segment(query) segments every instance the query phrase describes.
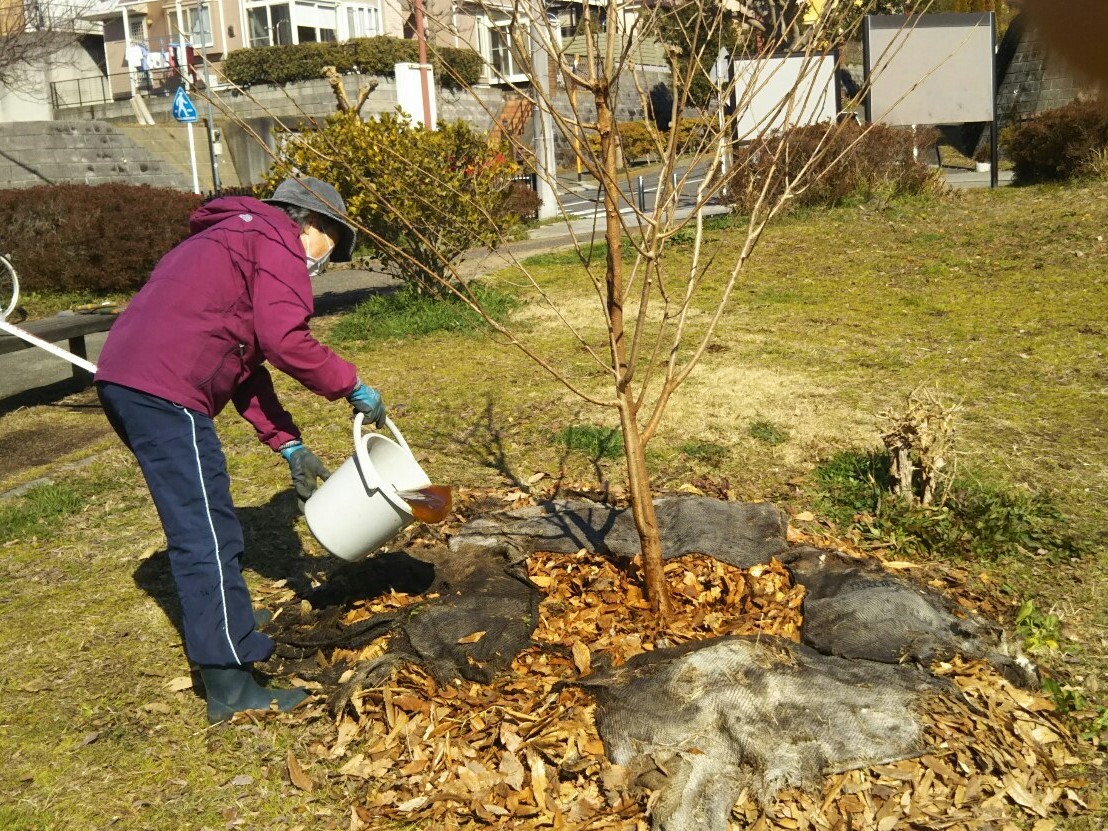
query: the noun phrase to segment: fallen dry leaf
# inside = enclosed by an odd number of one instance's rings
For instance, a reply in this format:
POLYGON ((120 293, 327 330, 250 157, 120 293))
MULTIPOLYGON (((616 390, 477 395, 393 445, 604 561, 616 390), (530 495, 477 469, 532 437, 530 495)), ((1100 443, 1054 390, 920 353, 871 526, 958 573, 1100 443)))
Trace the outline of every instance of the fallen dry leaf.
POLYGON ((580 641, 575 641, 571 648, 575 666, 579 674, 583 676, 589 674, 591 667, 591 654, 589 649, 585 644, 580 641))
POLYGON ((167 686, 171 691, 179 692, 193 688, 193 684, 191 676, 179 676, 168 682, 167 686))
POLYGON ((314 789, 314 784, 312 780, 303 770, 290 748, 287 752, 287 768, 290 780, 293 785, 299 789, 311 793, 314 789))

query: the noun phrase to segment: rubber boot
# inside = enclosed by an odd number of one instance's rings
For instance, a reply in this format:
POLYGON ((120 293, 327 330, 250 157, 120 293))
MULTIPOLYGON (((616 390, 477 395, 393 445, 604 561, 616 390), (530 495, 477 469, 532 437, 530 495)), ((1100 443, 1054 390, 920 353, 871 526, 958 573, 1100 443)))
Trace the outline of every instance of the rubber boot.
POLYGON ((247 665, 227 667, 200 667, 200 673, 204 684, 207 703, 207 716, 209 724, 215 724, 231 717, 234 713, 251 710, 269 710, 271 703, 275 701, 280 712, 288 712, 297 706, 309 695, 304 689, 269 689, 258 684, 247 665))

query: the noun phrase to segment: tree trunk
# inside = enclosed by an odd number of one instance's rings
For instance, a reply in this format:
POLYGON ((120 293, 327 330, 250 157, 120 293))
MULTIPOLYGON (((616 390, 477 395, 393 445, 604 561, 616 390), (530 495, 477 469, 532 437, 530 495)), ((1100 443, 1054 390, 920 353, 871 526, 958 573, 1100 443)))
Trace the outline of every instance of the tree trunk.
POLYGON ((673 609, 665 577, 661 543, 653 497, 645 460, 645 450, 638 427, 633 398, 628 389, 623 395, 620 408, 622 432, 629 482, 629 490, 632 514, 639 537, 642 556, 643 578, 646 596, 654 613, 662 624, 670 619, 673 609))
POLYGON ((623 303, 624 287, 622 271, 622 233, 618 197, 619 138, 609 99, 609 89, 602 78, 595 92, 598 128, 601 142, 607 251, 606 270, 606 305, 609 324, 611 357, 628 473, 632 514, 640 540, 645 591, 652 610, 662 623, 670 618, 672 607, 665 580, 661 543, 645 459, 645 448, 638 424, 637 409, 631 390, 631 374, 628 367, 623 303))

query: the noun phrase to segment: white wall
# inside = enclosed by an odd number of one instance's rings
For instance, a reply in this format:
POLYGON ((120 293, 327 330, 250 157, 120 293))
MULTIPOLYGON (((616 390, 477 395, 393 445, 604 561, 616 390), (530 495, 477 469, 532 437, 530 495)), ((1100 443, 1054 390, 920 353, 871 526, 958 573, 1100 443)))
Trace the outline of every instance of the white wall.
POLYGON ((65 81, 102 74, 100 68, 88 53, 78 45, 71 45, 58 52, 48 61, 27 67, 21 78, 10 86, 0 85, 0 122, 47 121, 54 119, 50 104, 50 82, 65 81))

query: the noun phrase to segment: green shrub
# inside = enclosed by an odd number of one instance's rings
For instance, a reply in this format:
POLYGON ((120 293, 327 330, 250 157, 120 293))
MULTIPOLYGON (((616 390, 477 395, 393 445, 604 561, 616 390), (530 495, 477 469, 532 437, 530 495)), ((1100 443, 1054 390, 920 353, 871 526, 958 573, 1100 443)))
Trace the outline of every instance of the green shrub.
MULTIPOLYGON (((310 43, 241 49, 228 53, 221 66, 227 79, 240 86, 265 83, 282 84, 321 78, 323 68, 331 64, 340 73, 359 71, 368 75, 393 76, 395 63, 409 63, 418 61, 418 46, 417 41, 387 36, 358 38, 338 43, 310 43)), ((448 88, 459 88, 473 85, 479 81, 483 64, 479 55, 471 50, 448 47, 434 47, 428 57, 437 80, 448 88)))
MULTIPOLYGON (((651 123, 643 121, 622 122, 618 125, 624 164, 640 161, 644 161, 658 155, 658 149, 661 138, 655 126, 651 123)), ((593 152, 598 154, 600 150, 600 136, 593 131, 588 138, 589 144, 593 152)))
MULTIPOLYGON (((340 319, 330 334, 334 341, 377 341, 392 338, 415 337, 443 331, 474 332, 483 330, 486 325, 483 319, 467 305, 452 295, 438 297, 419 292, 413 286, 406 286, 394 292, 375 296, 361 303, 349 314, 340 319)), ((476 284, 471 287, 482 308, 495 320, 503 322, 517 302, 513 295, 476 284)))
POLYGON ((680 118, 677 127, 677 149, 679 154, 703 152, 705 139, 714 130, 718 130, 718 126, 715 120, 708 117, 697 117, 693 118, 680 118))
POLYGON ((572 425, 556 433, 552 438, 553 442, 568 449, 584 453, 592 459, 617 458, 623 455, 623 439, 619 429, 590 425, 572 425))
POLYGON ((445 87, 453 89, 464 89, 472 86, 480 81, 484 67, 484 61, 479 53, 471 49, 439 46, 432 48, 431 60, 436 69, 436 76, 445 87))
POLYGON ((932 131, 919 131, 876 124, 862 126, 849 121, 842 124, 819 124, 788 130, 742 148, 735 156, 734 176, 730 190, 734 204, 740 212, 750 212, 769 178, 767 198, 772 201, 784 193, 787 183, 796 182, 803 168, 816 156, 816 161, 802 177, 803 188, 794 191, 793 206, 834 206, 851 198, 890 197, 926 192, 936 186, 936 175, 924 164, 914 158, 913 148, 933 143, 935 136, 932 131))
POLYGON ((440 123, 434 132, 414 127, 405 116, 389 113, 363 122, 356 114, 346 113, 330 116, 319 131, 304 133, 283 144, 282 154, 271 169, 265 185, 269 192, 294 170, 331 182, 341 193, 351 215, 368 233, 363 239, 388 272, 432 292, 449 279, 454 261, 476 246, 496 247, 518 219, 507 210, 511 176, 515 173, 514 163, 464 122, 440 123))
POLYGON ((1083 555, 1089 546, 1069 534, 1066 521, 1048 497, 964 474, 936 496, 935 506, 913 505, 890 492, 888 452, 880 451, 847 451, 835 455, 814 472, 821 495, 820 509, 844 526, 853 527, 883 544, 916 551, 994 559, 1013 554, 1045 555, 1052 558, 1083 555))
POLYGON ((142 285, 161 256, 188 235, 188 217, 199 205, 199 196, 175 190, 115 183, 99 185, 52 185, 0 191, 0 251, 9 253, 19 275, 21 289, 30 292, 106 292, 133 291, 142 285))
POLYGON ((1011 127, 1002 132, 1001 141, 1007 156, 1013 163, 1015 180, 1022 184, 1039 182, 1068 180, 1088 175, 1098 175, 1103 171, 1097 169, 1108 147, 1108 110, 1103 103, 1084 101, 1047 111, 1020 125, 1011 127))

